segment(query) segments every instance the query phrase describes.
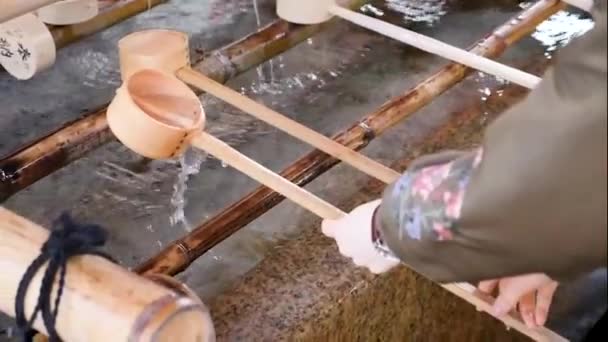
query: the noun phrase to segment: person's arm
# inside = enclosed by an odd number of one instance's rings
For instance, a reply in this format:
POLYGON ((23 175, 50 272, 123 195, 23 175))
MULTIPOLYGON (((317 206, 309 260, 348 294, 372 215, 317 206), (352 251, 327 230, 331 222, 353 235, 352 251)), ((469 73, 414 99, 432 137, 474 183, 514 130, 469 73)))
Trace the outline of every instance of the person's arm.
POLYGON ((378 245, 421 273, 439 282, 476 281, 521 274, 543 272, 557 279, 573 276, 606 265, 607 245, 606 201, 607 191, 606 48, 606 0, 601 0, 594 11, 595 27, 584 36, 575 40, 559 53, 555 67, 548 71, 540 85, 521 103, 503 115, 487 129, 482 149, 465 153, 452 153, 423 157, 401 179, 386 190, 381 204, 374 216, 375 230, 373 234, 378 245))

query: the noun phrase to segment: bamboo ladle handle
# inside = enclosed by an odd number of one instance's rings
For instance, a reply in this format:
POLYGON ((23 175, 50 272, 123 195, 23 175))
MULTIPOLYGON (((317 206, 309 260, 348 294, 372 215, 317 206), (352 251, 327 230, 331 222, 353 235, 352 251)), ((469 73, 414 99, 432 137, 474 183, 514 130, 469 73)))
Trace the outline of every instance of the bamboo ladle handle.
POLYGON ((399 173, 311 129, 263 105, 227 87, 188 67, 176 71, 176 76, 183 81, 222 100, 247 113, 275 127, 344 162, 353 166, 361 171, 386 183, 391 183, 400 177, 399 173))
POLYGON ((427 52, 467 66, 486 73, 497 76, 530 89, 535 88, 537 84, 542 80, 538 77, 533 75, 486 58, 429 37, 401 27, 346 9, 335 4, 331 4, 328 10, 331 14, 373 31, 410 45, 427 52))
POLYGON ((239 152, 222 141, 204 132, 192 138, 191 145, 204 151, 223 161, 228 165, 245 174, 253 179, 279 193, 324 219, 338 219, 346 215, 343 211, 330 204, 304 189, 296 185, 239 152))

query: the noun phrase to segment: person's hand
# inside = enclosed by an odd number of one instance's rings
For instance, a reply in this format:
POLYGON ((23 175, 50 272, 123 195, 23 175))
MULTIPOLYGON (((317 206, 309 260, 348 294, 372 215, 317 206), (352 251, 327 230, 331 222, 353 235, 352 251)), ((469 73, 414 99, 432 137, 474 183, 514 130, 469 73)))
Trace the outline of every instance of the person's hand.
POLYGON ((492 314, 498 317, 502 317, 518 306, 518 310, 527 326, 533 328, 545 325, 548 315, 554 294, 559 284, 544 274, 529 274, 524 275, 493 280, 484 281, 479 284, 479 290, 487 294, 491 294, 498 288, 498 296, 493 307, 492 314))
POLYGON ((324 220, 322 223, 322 230, 325 235, 335 240, 341 254, 353 260, 356 265, 367 268, 373 273, 382 273, 387 271, 399 264, 398 260, 386 256, 377 250, 372 241, 372 219, 374 211, 381 204, 379 200, 360 205, 349 214, 340 220, 324 220))

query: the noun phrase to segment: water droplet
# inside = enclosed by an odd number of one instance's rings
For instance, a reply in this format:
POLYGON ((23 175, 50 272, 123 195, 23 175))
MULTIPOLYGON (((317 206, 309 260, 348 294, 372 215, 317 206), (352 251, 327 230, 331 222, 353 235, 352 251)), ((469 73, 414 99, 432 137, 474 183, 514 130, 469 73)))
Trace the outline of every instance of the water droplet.
POLYGON ((371 4, 365 4, 367 5, 363 5, 360 9, 363 13, 368 13, 378 17, 384 16, 384 12, 380 9, 376 7, 371 4))

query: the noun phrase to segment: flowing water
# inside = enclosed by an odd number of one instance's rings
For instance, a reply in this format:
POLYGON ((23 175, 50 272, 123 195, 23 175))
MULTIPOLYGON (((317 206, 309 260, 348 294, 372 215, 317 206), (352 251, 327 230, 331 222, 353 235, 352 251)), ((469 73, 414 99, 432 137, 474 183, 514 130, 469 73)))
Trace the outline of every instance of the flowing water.
POLYGON ((199 173, 202 165, 206 158, 206 154, 199 150, 190 147, 180 158, 180 171, 177 176, 177 179, 174 185, 174 190, 170 201, 174 208, 174 212, 170 217, 170 223, 172 226, 181 225, 187 231, 191 231, 193 227, 186 217, 185 212, 185 208, 187 203, 186 199, 187 183, 190 177, 199 173))
POLYGON ((545 57, 552 58, 553 54, 560 48, 568 44, 573 39, 582 35, 592 29, 594 25, 593 20, 584 16, 583 14, 564 11, 560 11, 539 25, 531 36, 546 47, 545 57))
MULTIPOLYGON (((263 88, 274 83, 274 60, 270 59, 267 63, 262 64, 256 68, 258 74, 259 82, 263 88), (265 74, 265 67, 267 64, 268 75, 265 74)), ((253 8, 256 20, 257 28, 259 30, 262 26, 262 22, 259 8, 258 4, 258 0, 253 0, 253 8)))

